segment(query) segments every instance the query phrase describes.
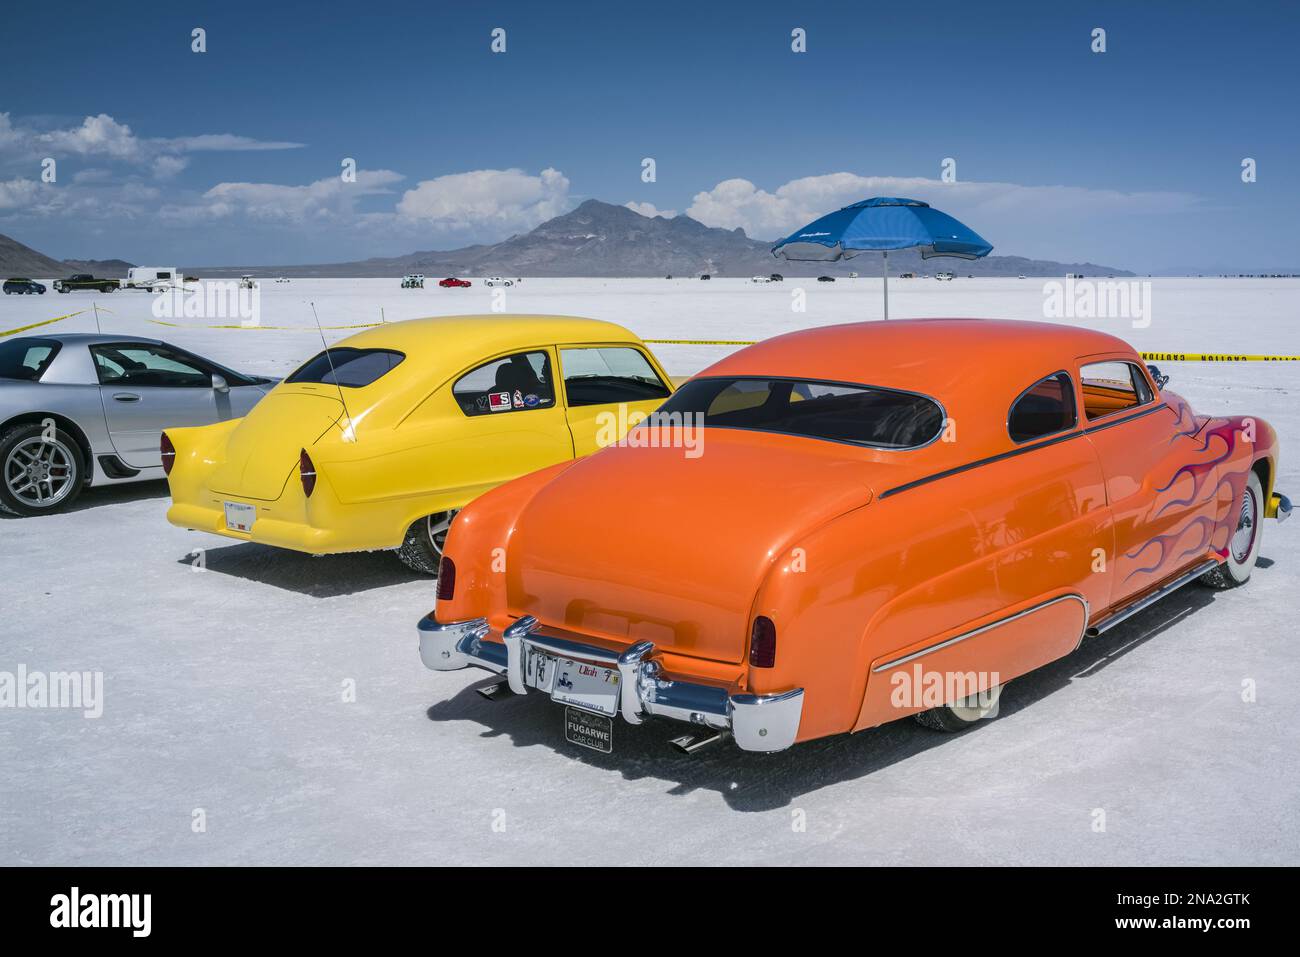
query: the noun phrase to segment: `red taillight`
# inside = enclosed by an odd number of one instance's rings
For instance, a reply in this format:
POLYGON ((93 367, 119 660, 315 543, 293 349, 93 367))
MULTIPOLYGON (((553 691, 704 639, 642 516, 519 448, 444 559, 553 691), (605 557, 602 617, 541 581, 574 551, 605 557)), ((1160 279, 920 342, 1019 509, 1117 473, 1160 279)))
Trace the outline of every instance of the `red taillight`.
POLYGON ((161 436, 160 445, 161 460, 165 475, 169 475, 174 465, 176 453, 172 442, 167 434, 164 431, 161 436))
POLYGON ((314 464, 305 449, 300 451, 300 477, 304 493, 306 497, 310 497, 313 493, 316 482, 316 472, 314 464))
POLYGON ((440 561, 438 574, 436 598, 440 601, 451 601, 454 596, 456 577, 456 570, 454 562, 448 557, 444 555, 440 561))
POLYGON ((758 668, 769 668, 774 667, 776 658, 776 627, 772 620, 764 616, 757 616, 754 621, 751 636, 750 659, 750 666, 758 668))

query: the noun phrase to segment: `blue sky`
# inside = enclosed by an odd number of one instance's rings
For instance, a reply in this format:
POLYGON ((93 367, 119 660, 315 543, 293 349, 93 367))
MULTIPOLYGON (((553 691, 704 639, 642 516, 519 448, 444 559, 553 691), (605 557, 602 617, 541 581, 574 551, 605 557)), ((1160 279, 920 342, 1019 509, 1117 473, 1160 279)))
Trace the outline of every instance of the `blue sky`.
POLYGON ((772 239, 837 206, 873 194, 916 194, 964 219, 1006 254, 1099 262, 1143 271, 1186 268, 1300 269, 1293 225, 1300 211, 1297 50, 1300 46, 1300 3, 852 3, 316 3, 309 6, 242 3, 10 6, 0 53, 0 230, 52 255, 200 265, 342 260, 498 240, 591 198, 692 216, 772 239), (957 184, 939 183, 941 161, 956 159, 957 184), (206 29, 207 53, 191 53, 192 28, 206 29), (342 158, 357 160, 358 182, 340 180, 342 158), (1106 53, 1090 52, 1092 28, 1106 29, 1106 53), (1240 181, 1245 156, 1258 162, 1258 182, 1240 181), (506 53, 490 52, 490 32, 506 29, 506 53), (791 29, 807 32, 807 53, 791 52, 791 29), (642 158, 655 158, 657 181, 641 182, 642 158), (45 157, 58 162, 55 183, 40 182, 45 157))

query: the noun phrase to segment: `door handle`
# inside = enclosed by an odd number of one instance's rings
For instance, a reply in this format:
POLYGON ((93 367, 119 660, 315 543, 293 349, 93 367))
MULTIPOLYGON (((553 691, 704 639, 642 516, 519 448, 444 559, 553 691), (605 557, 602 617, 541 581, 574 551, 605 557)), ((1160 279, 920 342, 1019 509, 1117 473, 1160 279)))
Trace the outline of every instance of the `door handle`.
POLYGON ((127 393, 115 393, 113 396, 114 400, 124 402, 132 402, 139 401, 141 397, 139 394, 127 393))

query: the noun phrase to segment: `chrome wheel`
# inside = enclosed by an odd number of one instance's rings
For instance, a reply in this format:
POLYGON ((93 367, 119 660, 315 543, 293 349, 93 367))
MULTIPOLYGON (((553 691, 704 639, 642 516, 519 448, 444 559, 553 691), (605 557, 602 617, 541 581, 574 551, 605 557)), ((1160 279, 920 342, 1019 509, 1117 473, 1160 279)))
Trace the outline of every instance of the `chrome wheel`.
POLYGON ((451 523, 459 509, 454 509, 428 516, 426 520, 426 531, 431 548, 440 559, 442 555, 446 539, 451 523))
POLYGON ((58 438, 48 441, 38 435, 18 442, 6 457, 4 465, 4 482, 9 492, 19 503, 35 509, 47 509, 58 505, 72 493, 77 475, 77 460, 73 451, 58 438))
POLYGON ((1233 558, 1239 563, 1244 562, 1251 553, 1254 543, 1258 518, 1258 509, 1254 490, 1248 483, 1242 496, 1236 529, 1229 542, 1233 558))

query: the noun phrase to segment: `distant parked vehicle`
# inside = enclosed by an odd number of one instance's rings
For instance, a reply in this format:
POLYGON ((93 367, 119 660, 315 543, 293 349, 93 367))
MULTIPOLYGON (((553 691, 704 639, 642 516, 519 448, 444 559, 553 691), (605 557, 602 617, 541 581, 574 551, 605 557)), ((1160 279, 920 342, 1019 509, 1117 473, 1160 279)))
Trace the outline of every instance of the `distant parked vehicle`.
POLYGON ((126 279, 122 283, 122 288, 135 289, 158 290, 172 286, 181 279, 180 273, 173 267, 137 267, 128 268, 126 279))
POLYGON ((1026 278, 1025 274, 1020 274, 1019 273, 1018 278, 1022 280, 1026 278))
POLYGON ((775 282, 782 282, 784 278, 782 274, 774 273, 769 276, 770 281, 775 282))
POLYGON ((772 281, 769 277, 758 275, 751 277, 751 282, 756 283, 766 284, 772 281))
POLYGON ((952 281, 954 278, 954 273, 950 271, 941 271, 935 274, 935 279, 939 281, 952 281))
POLYGON ((163 427, 207 425, 243 417, 274 384, 271 379, 241 374, 159 340, 108 334, 64 334, 0 340, 0 509, 28 516, 52 512, 69 505, 86 486, 164 478, 160 442, 163 427))
POLYGON ((665 277, 667 280, 671 280, 673 278, 671 274, 670 274, 665 277))
POLYGON ((11 278, 4 281, 3 288, 5 294, 43 294, 47 291, 45 285, 27 278, 11 278))
POLYGON ((490 287, 508 287, 515 285, 515 280, 499 277, 491 277, 484 280, 484 285, 490 287))
POLYGON ((253 289, 257 288, 257 283, 253 276, 249 275, 242 275, 239 281, 239 288, 248 289, 253 289))
POLYGON ((448 277, 439 281, 438 286, 445 288, 460 288, 469 287, 473 284, 469 281, 453 277, 448 277))
POLYGON ((67 293, 86 290, 108 293, 117 291, 120 287, 119 281, 115 279, 99 279, 90 274, 75 274, 67 279, 56 279, 53 284, 55 290, 60 293, 67 293))
POLYGON ((848 278, 854 279, 858 278, 858 274, 855 270, 849 273, 848 278))
POLYGON ((830 276, 826 275, 822 275, 817 278, 817 282, 834 282, 836 281, 835 277, 830 276))
POLYGON ((401 284, 401 288, 405 289, 410 288, 424 288, 424 281, 425 277, 421 274, 408 274, 402 278, 401 284))
POLYGON ((700 280, 710 280, 711 278, 710 274, 705 273, 700 275, 700 280))
POLYGON ((290 279, 286 277, 281 276, 276 279, 275 283, 279 284, 280 283, 289 283, 290 279))
POLYGON ((916 278, 915 273, 911 272, 905 272, 901 274, 899 278, 904 279, 912 279, 916 278))

